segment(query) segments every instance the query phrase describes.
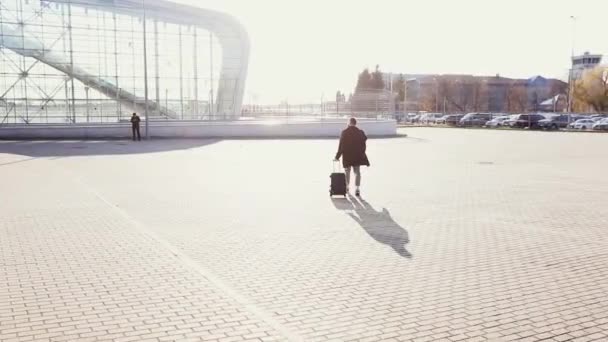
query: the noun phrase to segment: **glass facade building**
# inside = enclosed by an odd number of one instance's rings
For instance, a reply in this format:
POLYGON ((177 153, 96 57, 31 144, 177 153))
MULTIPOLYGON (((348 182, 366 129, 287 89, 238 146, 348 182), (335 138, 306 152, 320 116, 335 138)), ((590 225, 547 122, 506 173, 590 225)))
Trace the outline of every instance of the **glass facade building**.
POLYGON ((78 1, 0 0, 0 124, 46 124, 113 123, 127 120, 132 112, 138 112, 144 119, 146 111, 150 120, 229 120, 240 116, 248 60, 249 46, 246 32, 233 18, 221 13, 159 0, 86 0, 78 1))

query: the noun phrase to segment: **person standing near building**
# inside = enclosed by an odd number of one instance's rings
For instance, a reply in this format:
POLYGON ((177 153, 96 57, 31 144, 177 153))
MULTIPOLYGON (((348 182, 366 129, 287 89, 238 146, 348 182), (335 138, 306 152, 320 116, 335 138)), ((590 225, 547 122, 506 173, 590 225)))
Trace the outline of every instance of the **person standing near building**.
POLYGON ((140 127, 140 117, 135 113, 133 113, 131 118, 132 130, 132 138, 134 142, 136 139, 136 134, 137 136, 137 140, 141 142, 140 127))
POLYGON ((366 154, 366 143, 367 137, 363 131, 357 127, 357 121, 354 117, 349 119, 348 127, 342 131, 340 138, 338 150, 335 156, 334 160, 338 161, 342 156, 342 163, 345 170, 347 191, 348 192, 350 181, 350 176, 351 170, 355 173, 355 182, 356 188, 355 195, 359 197, 361 180, 360 165, 370 166, 368 158, 366 154))

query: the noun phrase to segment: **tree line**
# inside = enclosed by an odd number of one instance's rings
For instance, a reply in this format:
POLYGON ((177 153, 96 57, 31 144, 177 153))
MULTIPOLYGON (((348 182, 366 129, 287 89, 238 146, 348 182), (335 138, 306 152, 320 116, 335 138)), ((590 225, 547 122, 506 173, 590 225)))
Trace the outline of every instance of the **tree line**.
MULTIPOLYGON (((500 91, 492 90, 488 83, 491 78, 483 77, 473 77, 465 78, 461 76, 445 75, 436 75, 431 83, 427 80, 426 89, 418 89, 417 94, 407 95, 409 101, 413 101, 417 103, 418 110, 433 111, 465 112, 484 111, 492 110, 489 104, 496 95, 496 92, 500 92, 502 106, 500 110, 514 113, 532 111, 538 111, 541 102, 560 94, 565 96, 571 90, 572 110, 576 112, 608 112, 608 67, 598 67, 583 73, 581 79, 574 81, 570 90, 563 82, 551 82, 547 87, 536 87, 529 84, 527 80, 503 79, 500 91)), ((391 80, 384 80, 380 65, 376 65, 375 69, 371 72, 368 67, 358 74, 355 93, 364 91, 388 89, 387 84, 391 80)), ((407 83, 402 74, 392 79, 392 89, 395 100, 401 102, 405 101, 407 89, 407 83)), ((335 96, 344 103, 344 95, 340 92, 335 96)))

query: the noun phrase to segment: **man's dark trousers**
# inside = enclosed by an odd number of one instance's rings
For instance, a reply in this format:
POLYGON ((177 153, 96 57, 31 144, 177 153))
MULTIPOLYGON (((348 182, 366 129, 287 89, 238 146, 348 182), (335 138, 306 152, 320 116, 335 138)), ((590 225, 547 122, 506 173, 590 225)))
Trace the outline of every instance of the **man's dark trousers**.
POLYGON ((141 138, 139 125, 132 127, 133 141, 135 141, 136 139, 136 134, 137 136, 137 140, 142 141, 141 140, 141 138))

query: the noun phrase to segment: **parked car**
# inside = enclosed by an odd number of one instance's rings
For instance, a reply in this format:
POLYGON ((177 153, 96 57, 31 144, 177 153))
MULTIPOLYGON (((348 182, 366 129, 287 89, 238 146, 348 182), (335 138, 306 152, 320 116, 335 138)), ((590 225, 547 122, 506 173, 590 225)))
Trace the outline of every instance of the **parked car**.
POLYGON ((406 113, 396 113, 395 112, 394 117, 398 124, 399 123, 405 123, 409 122, 408 117, 406 113))
POLYGON ((488 121, 492 120, 492 114, 486 113, 468 113, 461 118, 458 125, 464 127, 480 126, 484 126, 488 121))
POLYGON ((507 120, 503 122, 503 126, 507 127, 511 127, 512 125, 517 119, 519 115, 517 114, 511 114, 507 120))
POLYGON ((408 118, 408 122, 412 123, 416 123, 419 122, 421 116, 420 114, 410 113, 409 113, 407 117, 408 118))
POLYGON ((446 120, 449 115, 444 115, 440 117, 435 119, 435 124, 445 124, 446 122, 446 120))
POLYGON ((422 114, 419 120, 420 123, 428 124, 431 123, 435 123, 436 119, 437 119, 443 116, 443 114, 439 113, 424 113, 426 114, 422 114))
POLYGON ((608 118, 605 118, 597 122, 592 126, 593 130, 608 130, 608 118))
POLYGON ((561 115, 554 115, 549 117, 545 119, 540 120, 538 123, 541 128, 549 130, 556 130, 560 128, 567 128, 569 124, 573 121, 570 115, 565 114, 561 115))
POLYGON ((573 123, 580 119, 585 119, 589 118, 588 116, 580 114, 570 114, 571 119, 570 122, 571 123, 573 123))
POLYGON ((597 121, 601 120, 606 118, 606 116, 601 114, 595 114, 593 115, 592 115, 588 117, 587 118, 597 121))
POLYGON ((538 114, 518 114, 510 118, 508 122, 509 126, 515 128, 528 128, 530 129, 539 128, 539 122, 545 118, 545 116, 538 114))
POLYGON ((486 127, 491 127, 495 128, 496 127, 500 127, 504 125, 510 118, 510 116, 499 116, 492 119, 485 124, 486 127))
POLYGON ((414 123, 418 121, 420 117, 420 115, 416 113, 408 113, 406 117, 407 118, 407 122, 414 123))
POLYGON ((450 125, 457 125, 462 118, 465 116, 461 114, 450 114, 452 115, 447 115, 445 118, 445 124, 450 125))
POLYGON ((595 122, 593 119, 580 119, 575 122, 570 124, 570 126, 568 127, 575 129, 584 129, 584 130, 588 129, 592 129, 595 122))

